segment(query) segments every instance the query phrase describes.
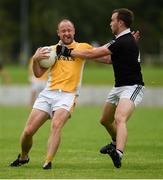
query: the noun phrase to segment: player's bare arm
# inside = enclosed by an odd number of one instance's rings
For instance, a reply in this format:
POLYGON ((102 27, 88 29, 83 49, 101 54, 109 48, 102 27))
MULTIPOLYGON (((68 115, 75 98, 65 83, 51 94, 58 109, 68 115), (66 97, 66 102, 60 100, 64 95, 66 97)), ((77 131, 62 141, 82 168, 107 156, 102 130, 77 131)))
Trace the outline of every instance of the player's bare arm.
MULTIPOLYGON (((111 57, 111 55, 106 55, 98 58, 90 59, 87 60, 92 60, 99 63, 110 64, 112 64, 111 57)), ((91 49, 98 49, 94 47, 94 48, 91 49)))
POLYGON ((85 58, 88 59, 98 58, 112 54, 111 53, 108 49, 108 48, 103 46, 101 47, 90 49, 85 50, 81 51, 72 50, 70 55, 73 57, 85 58))
POLYGON ((108 56, 105 56, 98 58, 93 59, 95 62, 107 64, 112 64, 111 55, 106 55, 108 56))
POLYGON ((57 56, 63 55, 64 56, 69 57, 69 56, 82 58, 89 59, 98 59, 96 58, 100 59, 100 57, 105 57, 103 56, 111 55, 111 52, 107 47, 103 46, 96 48, 91 49, 87 49, 79 51, 71 49, 69 49, 65 46, 59 45, 56 47, 56 52, 57 56))

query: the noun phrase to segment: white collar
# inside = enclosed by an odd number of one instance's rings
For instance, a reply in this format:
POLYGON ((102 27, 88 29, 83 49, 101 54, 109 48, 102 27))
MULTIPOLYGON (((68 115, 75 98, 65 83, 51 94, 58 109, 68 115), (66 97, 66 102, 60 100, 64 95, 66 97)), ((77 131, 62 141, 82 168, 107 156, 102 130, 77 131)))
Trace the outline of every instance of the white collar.
POLYGON ((131 32, 129 27, 128 29, 127 29, 123 31, 119 34, 116 36, 116 39, 123 35, 124 35, 131 32))
MULTIPOLYGON (((60 45, 65 45, 66 46, 60 39, 58 43, 60 45)), ((70 44, 76 43, 76 41, 74 39, 73 42, 70 44)))

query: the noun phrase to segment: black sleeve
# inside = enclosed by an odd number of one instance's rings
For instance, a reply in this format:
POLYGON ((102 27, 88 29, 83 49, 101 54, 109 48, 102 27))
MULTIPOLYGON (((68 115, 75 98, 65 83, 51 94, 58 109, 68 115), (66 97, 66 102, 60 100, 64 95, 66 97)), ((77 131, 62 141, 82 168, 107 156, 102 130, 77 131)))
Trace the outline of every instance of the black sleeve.
POLYGON ((120 46, 120 42, 116 40, 114 40, 110 41, 110 42, 106 44, 106 46, 112 53, 113 55, 116 51, 117 53, 117 49, 118 50, 120 46))

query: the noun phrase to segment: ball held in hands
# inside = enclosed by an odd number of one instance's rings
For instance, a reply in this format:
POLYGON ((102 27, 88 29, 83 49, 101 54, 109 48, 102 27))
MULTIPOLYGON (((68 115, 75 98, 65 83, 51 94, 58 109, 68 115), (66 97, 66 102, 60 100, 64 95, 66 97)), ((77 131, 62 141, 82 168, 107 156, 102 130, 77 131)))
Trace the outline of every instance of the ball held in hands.
POLYGON ((45 49, 49 50, 49 58, 46 58, 39 61, 40 66, 44 68, 48 68, 55 64, 57 56, 56 53, 57 52, 50 47, 48 46, 42 48, 47 48, 45 49))

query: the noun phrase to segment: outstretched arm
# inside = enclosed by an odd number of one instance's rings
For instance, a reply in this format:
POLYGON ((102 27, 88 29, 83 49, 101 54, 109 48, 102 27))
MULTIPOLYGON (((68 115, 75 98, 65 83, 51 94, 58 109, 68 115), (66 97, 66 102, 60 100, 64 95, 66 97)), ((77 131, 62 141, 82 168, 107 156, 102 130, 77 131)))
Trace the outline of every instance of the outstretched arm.
POLYGON ((101 47, 90 49, 88 49, 81 51, 72 50, 71 52, 71 56, 73 57, 77 57, 89 59, 93 59, 103 57, 111 54, 111 53, 107 47, 101 46, 101 47))
POLYGON ((80 51, 69 49, 65 46, 58 45, 56 49, 56 52, 58 56, 62 55, 67 57, 69 56, 82 58, 87 59, 96 59, 96 58, 100 59, 100 57, 105 57, 103 56, 111 55, 111 52, 107 47, 103 46, 97 48, 89 49, 82 50, 80 51))
POLYGON ((111 56, 110 55, 106 55, 108 56, 105 56, 93 59, 91 59, 95 61, 95 62, 107 64, 112 64, 111 56))

